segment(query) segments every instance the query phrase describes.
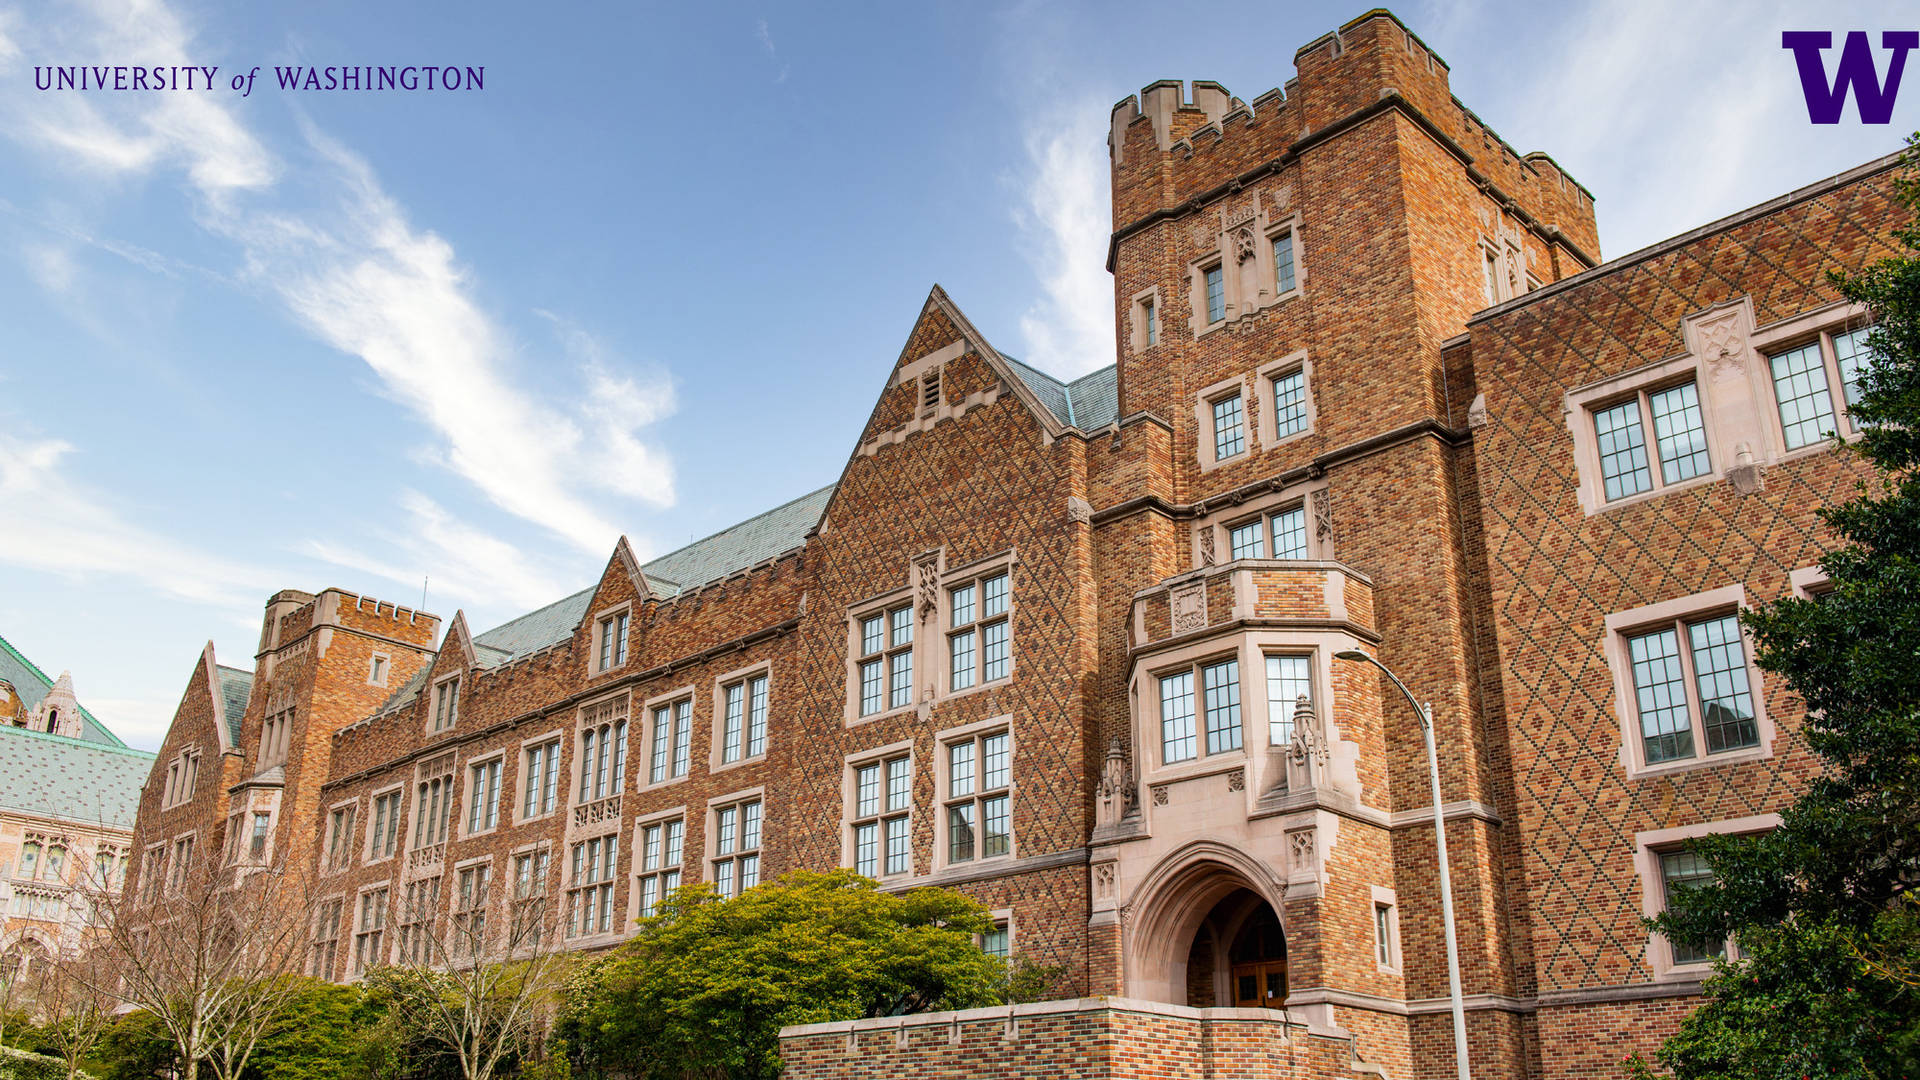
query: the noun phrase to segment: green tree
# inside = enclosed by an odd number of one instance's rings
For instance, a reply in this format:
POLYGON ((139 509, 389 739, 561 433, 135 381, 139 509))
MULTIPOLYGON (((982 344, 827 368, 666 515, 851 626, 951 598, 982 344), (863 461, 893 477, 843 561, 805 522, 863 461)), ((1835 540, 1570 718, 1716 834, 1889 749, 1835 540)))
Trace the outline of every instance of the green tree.
POLYGON ((162 1019, 144 1010, 135 1010, 120 1016, 104 1034, 94 1054, 99 1074, 109 1080, 156 1080, 177 1074, 178 1053, 171 1035, 162 1019))
MULTIPOLYGON (((1872 356, 1853 415, 1865 432, 1855 449, 1873 469, 1850 500, 1817 512, 1841 544, 1820 559, 1832 591, 1816 599, 1785 598, 1744 615, 1756 643, 1756 663, 1802 698, 1807 710, 1803 733, 1822 768, 1771 833, 1706 838, 1692 845, 1713 870, 1714 882, 1682 893, 1653 925, 1674 941, 1738 941, 1737 959, 1720 961, 1704 987, 1705 1001, 1657 1053, 1657 1063, 1686 1080, 1912 1077, 1920 1074, 1920 902, 1920 565, 1920 228, 1911 221, 1893 232, 1903 251, 1856 273, 1830 275, 1844 297, 1868 306, 1875 326, 1867 340, 1872 356)), ((1914 136, 1896 188, 1907 208, 1920 210, 1920 135, 1914 136)), ((1650 1066, 1636 1059, 1632 1071, 1650 1076, 1650 1066)))
POLYGON ((682 888, 664 903, 660 914, 642 921, 637 936, 609 957, 582 965, 572 977, 554 1034, 569 1047, 577 1075, 624 1075, 659 1080, 699 1077, 744 1080, 776 1077, 780 1068, 778 1034, 781 1026, 994 1004, 1006 999, 1007 966, 980 951, 973 936, 991 928, 991 917, 978 903, 954 891, 928 888, 897 894, 882 892, 870 880, 844 870, 825 873, 797 872, 724 901, 705 885, 682 888))
POLYGON ((366 1007, 360 986, 340 985, 302 976, 287 976, 295 982, 288 996, 286 1009, 264 1033, 247 1066, 244 1080, 350 1080, 361 1075, 361 1042, 363 1030, 377 1022, 378 1013, 366 1007))

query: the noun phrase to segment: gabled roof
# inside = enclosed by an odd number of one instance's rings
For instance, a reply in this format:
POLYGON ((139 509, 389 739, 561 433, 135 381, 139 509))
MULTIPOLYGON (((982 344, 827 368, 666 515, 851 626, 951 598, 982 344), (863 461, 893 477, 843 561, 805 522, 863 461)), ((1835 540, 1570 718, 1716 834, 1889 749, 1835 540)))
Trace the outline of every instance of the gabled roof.
POLYGON ((836 485, 830 484, 644 564, 641 568, 649 583, 668 596, 718 580, 799 546, 823 514, 836 485))
POLYGON ((0 725, 0 808, 63 819, 84 825, 97 825, 132 830, 142 788, 156 755, 120 746, 0 725))
POLYGON ((231 747, 240 745, 242 725, 249 699, 254 676, 252 672, 216 664, 215 669, 218 677, 224 715, 231 747))
MULTIPOLYGON (((0 637, 0 678, 12 684, 26 708, 30 710, 38 706, 55 682, 10 644, 4 637, 0 637)), ((115 747, 123 747, 127 745, 110 731, 82 704, 80 710, 83 721, 81 741, 115 747)))
POLYGON ((1028 385, 1035 395, 1063 425, 1090 432, 1114 423, 1118 415, 1117 382, 1117 365, 1109 365, 1070 382, 1064 383, 1012 357, 1001 354, 1015 375, 1028 385))

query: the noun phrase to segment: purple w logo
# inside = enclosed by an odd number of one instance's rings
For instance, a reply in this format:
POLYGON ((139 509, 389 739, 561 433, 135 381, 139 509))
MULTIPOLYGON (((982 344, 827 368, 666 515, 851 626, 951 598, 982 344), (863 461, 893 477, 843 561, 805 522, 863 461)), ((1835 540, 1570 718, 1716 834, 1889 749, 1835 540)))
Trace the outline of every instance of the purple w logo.
POLYGON ((1785 31, 1782 36, 1782 46, 1794 53, 1811 122, 1818 124, 1838 124, 1849 86, 1853 89, 1862 123, 1889 124, 1908 52, 1920 47, 1920 31, 1886 31, 1881 34, 1882 47, 1892 53, 1885 83, 1880 82, 1866 31, 1851 31, 1847 35, 1833 83, 1827 84, 1822 53, 1832 45, 1831 31, 1785 31))

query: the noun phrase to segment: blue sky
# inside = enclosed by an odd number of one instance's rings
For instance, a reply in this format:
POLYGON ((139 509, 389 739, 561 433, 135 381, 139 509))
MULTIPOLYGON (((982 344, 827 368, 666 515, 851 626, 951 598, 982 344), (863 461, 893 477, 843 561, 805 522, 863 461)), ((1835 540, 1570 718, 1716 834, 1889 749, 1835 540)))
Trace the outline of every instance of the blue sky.
MULTIPOLYGON (((1162 4, 749 5, 273 4, 143 0, 0 3, 0 632, 45 668, 72 668, 82 700, 134 745, 156 746, 202 643, 211 636, 223 662, 251 667, 261 606, 273 589, 336 586, 414 605, 428 576, 427 608, 487 627, 589 583, 623 532, 644 555, 661 553, 834 479, 931 283, 940 282, 998 347, 1066 377, 1110 363, 1105 133, 1111 103, 1157 78, 1214 78, 1246 101, 1291 77, 1294 49, 1363 10, 1362 4, 1214 4, 1175 20, 1162 4), (263 82, 275 64, 484 64, 484 92, 287 94, 263 82), (35 92, 35 64, 218 64, 220 90, 145 94, 35 92), (267 71, 244 100, 224 83, 255 64, 267 71)), ((1395 9, 1451 66, 1454 92, 1521 151, 1546 150, 1595 193, 1605 253, 1621 254, 1897 148, 1900 132, 1920 127, 1920 87, 1909 86, 1890 128, 1810 126, 1781 30, 1913 28, 1912 8, 1890 3, 1705 3, 1409 4, 1395 9)))

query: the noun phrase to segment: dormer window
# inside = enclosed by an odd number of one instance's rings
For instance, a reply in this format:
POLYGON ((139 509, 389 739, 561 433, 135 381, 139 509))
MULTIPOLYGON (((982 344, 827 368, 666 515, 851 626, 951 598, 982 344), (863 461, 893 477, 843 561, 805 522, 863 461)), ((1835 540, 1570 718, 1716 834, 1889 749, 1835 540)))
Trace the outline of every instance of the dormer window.
POLYGON ((623 610, 600 619, 598 625, 597 671, 603 672, 622 666, 626 662, 629 612, 623 610))

